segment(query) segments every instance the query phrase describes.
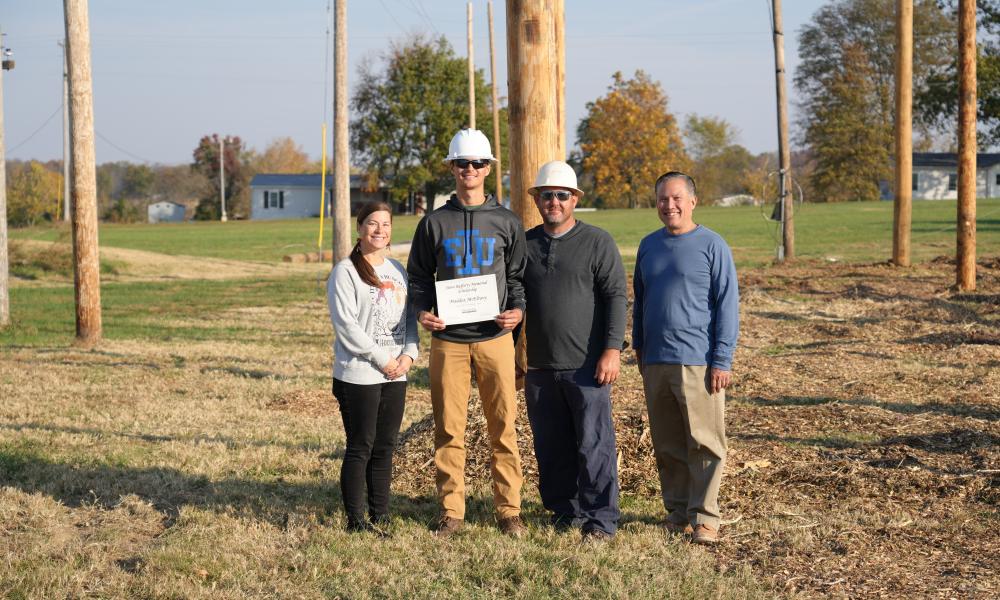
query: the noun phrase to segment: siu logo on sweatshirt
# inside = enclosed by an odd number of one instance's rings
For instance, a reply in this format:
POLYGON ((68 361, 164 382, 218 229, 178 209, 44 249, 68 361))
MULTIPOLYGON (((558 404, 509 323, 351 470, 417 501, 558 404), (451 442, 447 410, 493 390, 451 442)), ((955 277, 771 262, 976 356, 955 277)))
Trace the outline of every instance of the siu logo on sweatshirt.
POLYGON ((461 229, 456 231, 455 236, 443 239, 443 245, 446 256, 446 267, 457 267, 456 274, 461 276, 470 275, 477 275, 481 273, 481 267, 491 266, 494 261, 494 254, 496 239, 491 236, 487 237, 481 236, 479 229, 461 229))

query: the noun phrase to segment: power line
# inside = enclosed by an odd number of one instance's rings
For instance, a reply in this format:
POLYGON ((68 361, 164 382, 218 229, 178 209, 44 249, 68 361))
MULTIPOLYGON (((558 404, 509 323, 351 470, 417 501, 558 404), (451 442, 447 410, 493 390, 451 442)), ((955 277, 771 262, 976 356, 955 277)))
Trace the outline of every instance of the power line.
POLYGON ((95 135, 108 144, 119 151, 131 157, 139 160, 145 163, 149 163, 151 164, 155 162, 143 157, 133 153, 121 147, 113 142, 105 136, 100 133, 101 132, 95 130, 95 135))
POLYGON ((390 11, 383 0, 379 0, 380 5, 381 5, 386 13, 402 32, 405 34, 406 30, 395 17, 392 11, 390 11))
POLYGON ((9 153, 13 152, 31 140, 47 126, 51 122, 54 117, 62 112, 62 104, 60 104, 52 114, 32 133, 24 140, 12 147, 7 149, 8 154, 9 153))

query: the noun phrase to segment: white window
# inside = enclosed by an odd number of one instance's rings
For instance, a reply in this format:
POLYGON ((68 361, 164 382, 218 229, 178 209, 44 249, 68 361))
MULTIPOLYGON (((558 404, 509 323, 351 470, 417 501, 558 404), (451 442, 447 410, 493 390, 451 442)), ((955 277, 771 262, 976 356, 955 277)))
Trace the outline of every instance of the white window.
POLYGON ((914 172, 912 174, 912 191, 916 191, 918 190, 918 186, 919 178, 918 173, 914 172))
POLYGON ((957 173, 950 173, 948 181, 948 191, 957 191, 957 173))
POLYGON ((263 209, 284 209, 284 191, 269 191, 265 190, 263 193, 263 209))

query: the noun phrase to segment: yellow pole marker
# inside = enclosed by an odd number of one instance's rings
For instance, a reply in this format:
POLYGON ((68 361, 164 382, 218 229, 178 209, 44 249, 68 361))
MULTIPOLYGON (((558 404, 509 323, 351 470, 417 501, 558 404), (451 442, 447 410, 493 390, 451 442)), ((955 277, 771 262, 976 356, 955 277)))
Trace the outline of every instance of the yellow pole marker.
POLYGON ((318 241, 318 248, 322 261, 324 225, 324 216, 326 204, 325 197, 326 152, 327 147, 326 140, 326 123, 323 122, 322 129, 321 188, 320 219, 320 223, 318 241))

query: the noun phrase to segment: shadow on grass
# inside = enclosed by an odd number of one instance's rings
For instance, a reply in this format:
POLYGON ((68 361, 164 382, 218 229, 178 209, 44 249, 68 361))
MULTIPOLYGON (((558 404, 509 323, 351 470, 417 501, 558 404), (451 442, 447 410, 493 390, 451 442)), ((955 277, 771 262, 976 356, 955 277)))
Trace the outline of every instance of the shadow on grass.
POLYGON ((973 405, 962 403, 947 403, 933 402, 916 404, 916 403, 889 402, 873 400, 868 398, 851 398, 845 399, 830 397, 798 396, 782 396, 778 398, 770 399, 757 396, 749 397, 733 397, 735 401, 761 406, 811 406, 834 403, 855 406, 875 407, 892 412, 911 415, 933 413, 951 416, 969 417, 991 421, 1000 421, 1000 409, 986 406, 973 405))

